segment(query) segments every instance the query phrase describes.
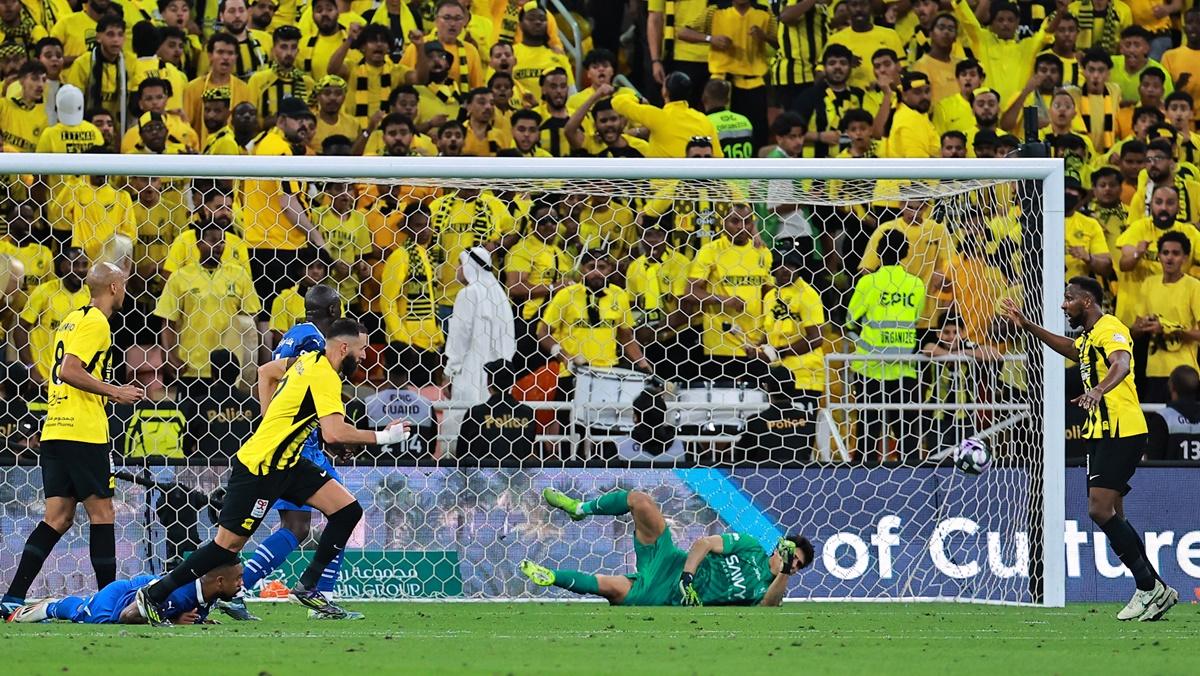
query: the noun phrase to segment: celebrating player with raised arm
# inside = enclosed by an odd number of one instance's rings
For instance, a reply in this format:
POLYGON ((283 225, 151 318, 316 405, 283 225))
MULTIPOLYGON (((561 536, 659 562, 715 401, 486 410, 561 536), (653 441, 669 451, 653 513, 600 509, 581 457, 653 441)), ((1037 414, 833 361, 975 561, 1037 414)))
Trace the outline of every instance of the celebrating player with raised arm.
MULTIPOLYGON (((54 619, 86 624, 143 624, 147 621, 137 610, 135 599, 138 590, 155 582, 157 578, 151 575, 140 575, 130 579, 114 581, 92 596, 71 596, 55 599, 48 599, 18 608, 9 619, 15 623, 35 623, 54 619)), ((213 603, 219 600, 232 598, 241 587, 242 566, 238 562, 211 570, 193 584, 176 589, 162 606, 164 618, 178 624, 192 624, 205 623, 213 603)))
POLYGON ((1089 413, 1083 434, 1088 443, 1087 468, 1089 516, 1107 536, 1110 546, 1135 579, 1137 589, 1129 603, 1116 615, 1119 620, 1155 621, 1178 602, 1178 591, 1166 585, 1145 556, 1145 547, 1138 533, 1124 517, 1123 498, 1131 489, 1128 482, 1135 472, 1145 447, 1147 427, 1134 384, 1133 373, 1132 340, 1128 329, 1116 317, 1102 310, 1103 290, 1099 282, 1089 277, 1076 276, 1070 279, 1065 291, 1062 307, 1072 328, 1081 329, 1083 333, 1074 339, 1055 334, 1027 319, 1017 304, 1009 298, 1004 301, 1004 311, 1011 321, 1066 358, 1079 361, 1085 393, 1071 401, 1089 413))
MULTIPOLYGON (((261 406, 265 409, 285 372, 304 353, 324 351, 326 343, 325 336, 333 322, 341 317, 341 300, 337 291, 328 285, 320 284, 314 286, 305 293, 304 300, 306 322, 295 325, 284 334, 273 352, 274 361, 260 367, 258 388, 261 406)), ((282 564, 288 555, 307 540, 311 525, 312 507, 280 499, 272 507, 279 511, 280 528, 262 541, 246 562, 243 577, 243 589, 247 592, 282 564)), ((322 447, 315 429, 306 439, 300 454, 340 482, 340 476, 322 447)), ((229 601, 219 601, 215 607, 236 620, 251 621, 259 619, 248 611, 241 594, 229 601)), ((339 574, 343 555, 339 553, 322 573, 316 589, 328 595, 332 593, 339 574)), ((336 619, 362 619, 362 613, 346 610, 346 616, 336 619)), ((320 619, 335 619, 331 616, 314 612, 309 616, 320 619)))
POLYGON ((564 511, 575 521, 594 515, 633 515, 636 575, 598 575, 569 570, 553 570, 525 559, 520 564, 521 572, 539 587, 556 586, 576 593, 602 596, 614 605, 641 606, 754 605, 779 606, 786 593, 789 576, 811 564, 814 549, 806 537, 796 535, 782 539, 769 556, 755 537, 742 533, 727 533, 699 538, 686 553, 674 545, 669 528, 658 506, 650 496, 640 491, 617 490, 583 503, 552 488, 546 488, 542 494, 548 504, 564 511))
POLYGON ((236 562, 242 548, 261 523, 276 500, 283 498, 295 504, 309 504, 327 516, 327 522, 311 562, 289 595, 290 600, 332 617, 344 617, 346 612, 324 596, 316 587, 323 570, 343 549, 363 513, 362 507, 340 483, 301 454, 301 449, 310 433, 319 428, 325 443, 388 445, 406 440, 409 432, 400 421, 379 432, 360 430, 346 423, 342 394, 342 378, 353 375, 364 358, 368 339, 362 326, 354 320, 340 319, 331 324, 324 351, 305 353, 287 370, 252 437, 240 448, 232 464, 225 500, 217 521, 219 527, 215 538, 198 549, 170 574, 136 594, 138 610, 153 625, 168 624, 161 607, 173 591, 216 568, 236 562))

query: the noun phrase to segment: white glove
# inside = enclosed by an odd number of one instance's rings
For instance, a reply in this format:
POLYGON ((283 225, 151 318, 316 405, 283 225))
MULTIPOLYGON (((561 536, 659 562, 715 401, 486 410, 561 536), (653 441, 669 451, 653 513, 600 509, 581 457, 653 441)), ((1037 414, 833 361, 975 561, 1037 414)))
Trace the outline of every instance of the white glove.
POLYGON ((410 436, 410 432, 406 424, 397 424, 386 429, 375 433, 376 437, 376 444, 380 446, 388 446, 406 441, 410 436))

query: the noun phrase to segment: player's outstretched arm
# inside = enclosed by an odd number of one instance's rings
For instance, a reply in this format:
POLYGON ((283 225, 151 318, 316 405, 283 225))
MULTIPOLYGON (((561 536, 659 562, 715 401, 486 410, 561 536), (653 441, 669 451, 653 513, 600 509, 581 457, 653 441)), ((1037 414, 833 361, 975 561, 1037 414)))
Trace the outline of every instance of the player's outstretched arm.
POLYGON ((1002 301, 1003 312, 1017 327, 1029 333, 1056 352, 1069 359, 1078 359, 1078 354, 1074 345, 1074 341, 1069 338, 1053 333, 1041 326, 1036 324, 1025 317, 1022 310, 1014 300, 1007 298, 1002 301))
POLYGON ((343 415, 339 413, 324 416, 320 418, 319 423, 322 437, 327 444, 337 444, 358 445, 373 444, 381 446, 386 446, 407 440, 409 436, 408 424, 402 421, 395 421, 382 431, 361 430, 347 423, 343 415))

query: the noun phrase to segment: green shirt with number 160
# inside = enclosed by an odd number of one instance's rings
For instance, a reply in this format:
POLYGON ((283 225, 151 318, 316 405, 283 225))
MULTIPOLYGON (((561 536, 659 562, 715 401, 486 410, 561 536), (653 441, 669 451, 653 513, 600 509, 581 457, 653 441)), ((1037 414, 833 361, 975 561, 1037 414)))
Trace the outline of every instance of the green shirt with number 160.
POLYGON ((754 158, 754 151, 752 143, 753 127, 749 119, 742 115, 726 109, 712 112, 707 115, 718 133, 720 147, 725 157, 730 158, 754 158))

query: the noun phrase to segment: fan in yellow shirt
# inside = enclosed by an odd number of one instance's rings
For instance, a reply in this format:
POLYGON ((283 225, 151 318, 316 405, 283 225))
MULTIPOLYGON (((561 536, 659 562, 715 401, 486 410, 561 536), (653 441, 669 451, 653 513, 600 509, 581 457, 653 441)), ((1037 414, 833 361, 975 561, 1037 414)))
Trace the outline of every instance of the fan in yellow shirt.
POLYGON ((825 369, 822 331, 825 323, 825 312, 819 295, 801 276, 806 266, 802 257, 776 255, 774 277, 776 287, 767 291, 764 301, 764 319, 765 345, 771 349, 759 348, 759 354, 767 360, 787 368, 793 376, 795 389, 814 405, 818 405, 825 392, 825 369))
MULTIPOLYGON (((285 333, 297 324, 306 322, 305 297, 310 289, 317 285, 327 283, 329 268, 320 256, 307 254, 302 277, 297 285, 283 290, 271 301, 268 325, 271 332, 272 344, 277 346, 285 333)), ((343 300, 347 296, 340 296, 343 300)))
POLYGON ((168 275, 188 265, 200 262, 199 240, 201 231, 208 222, 213 222, 226 233, 221 263, 241 265, 249 275, 249 254, 245 242, 233 231, 234 221, 232 183, 224 179, 197 179, 193 186, 193 200, 196 205, 195 221, 180 231, 172 241, 165 261, 162 267, 164 274, 168 275))
POLYGON ((44 65, 38 61, 31 60, 22 65, 17 74, 19 94, 0 97, 0 131, 6 152, 33 152, 37 147, 41 136, 49 125, 45 106, 41 103, 46 82, 47 71, 44 65))
POLYGON ((763 304, 766 290, 772 285, 771 254, 767 248, 756 242, 756 226, 754 213, 749 204, 732 204, 724 219, 724 234, 699 249, 689 271, 688 298, 704 307, 702 343, 706 355, 712 357, 747 357, 746 346, 761 343, 763 304))
POLYGON ((12 310, 19 314, 24 308, 28 293, 36 286, 48 280, 54 273, 54 258, 50 248, 33 235, 32 227, 38 218, 38 212, 33 202, 28 201, 12 206, 6 218, 7 233, 0 240, 0 255, 7 255, 21 262, 25 272, 18 285, 18 291, 9 303, 12 310))
POLYGON ((187 265, 171 274, 153 314, 165 320, 161 343, 170 363, 180 369, 183 378, 204 378, 210 376, 211 368, 209 356, 214 349, 225 348, 240 354, 244 339, 243 331, 253 330, 251 317, 262 309, 250 277, 243 266, 222 262, 226 234, 215 222, 210 221, 203 226, 198 244, 200 251, 200 262, 187 265))
POLYGON ((563 280, 569 276, 573 268, 573 261, 559 245, 558 222, 551 203, 539 199, 531 205, 529 212, 530 231, 511 248, 506 259, 505 278, 509 296, 518 306, 518 318, 527 322, 536 320, 540 315, 545 302, 555 293, 566 285, 563 280))
POLYGON ((582 281, 563 288, 555 294, 547 305, 537 329, 539 342, 543 350, 563 361, 563 369, 560 373, 560 390, 570 390, 570 385, 561 379, 569 376, 569 365, 585 365, 595 368, 609 368, 617 366, 622 356, 637 369, 647 372, 651 370, 633 333, 633 320, 628 292, 612 282, 616 271, 615 263, 604 251, 584 252, 580 262, 582 281))
POLYGON ((1080 276, 1090 276, 1099 279, 1112 274, 1113 270, 1112 258, 1104 230, 1097 220, 1078 211, 1087 193, 1079 179, 1069 175, 1065 180, 1065 212, 1064 227, 1066 239, 1065 245, 1067 253, 1065 279, 1080 276))
POLYGON ((1119 286, 1115 314, 1120 321, 1129 327, 1135 322, 1136 308, 1145 294, 1144 288, 1147 280, 1162 275, 1162 266, 1158 259, 1157 244, 1162 235, 1172 231, 1182 232, 1191 242, 1193 265, 1200 248, 1200 231, 1190 224, 1178 222, 1179 206, 1179 190, 1170 184, 1156 188, 1153 192, 1150 207, 1150 216, 1132 221, 1127 229, 1117 238, 1116 245, 1120 249, 1119 272, 1119 286))
POLYGON ((641 255, 631 262, 626 272, 626 290, 630 293, 636 325, 639 329, 639 337, 646 335, 646 344, 656 331, 666 328, 678 328, 687 324, 689 319, 685 312, 680 311, 679 300, 687 291, 688 277, 691 261, 684 255, 669 245, 668 233, 661 225, 662 217, 643 216, 641 232, 641 255), (644 326, 648 331, 641 331, 644 326))
POLYGON ((313 209, 311 217, 325 238, 325 250, 332 262, 331 277, 343 299, 359 299, 362 295, 359 291, 363 283, 370 279, 370 266, 367 260, 374 252, 371 232, 364 212, 355 209, 356 195, 352 184, 342 183, 328 183, 322 187, 329 204, 313 209))
POLYGON ((106 176, 89 176, 86 180, 65 184, 55 199, 63 208, 64 216, 72 226, 71 246, 82 248, 92 262, 98 261, 102 250, 116 237, 126 237, 130 246, 137 241, 137 227, 133 220, 132 203, 128 192, 111 187, 106 176))
POLYGON ((1138 389, 1140 401, 1150 403, 1165 403, 1171 399, 1166 381, 1175 367, 1186 366, 1200 370, 1196 347, 1200 340, 1200 281, 1186 273, 1186 268, 1190 266, 1193 252, 1191 240, 1182 232, 1168 232, 1159 237, 1157 244, 1158 260, 1162 268, 1162 274, 1148 277, 1142 284, 1134 313, 1137 318, 1129 329, 1134 338, 1148 338, 1149 347, 1146 365, 1146 384, 1138 389))
POLYGON ((324 140, 330 136, 341 135, 357 143, 364 129, 355 118, 343 110, 346 99, 347 86, 344 79, 335 75, 327 75, 315 84, 317 124, 311 144, 314 148, 320 148, 324 140))
POLYGON ((385 328, 390 342, 414 347, 423 350, 436 350, 444 344, 444 335, 439 327, 435 307, 435 289, 434 270, 428 250, 414 237, 410 237, 392 251, 385 262, 380 295, 385 328))
POLYGON ((351 26, 349 41, 341 44, 331 57, 328 72, 343 77, 348 84, 344 111, 353 116, 361 127, 366 127, 377 113, 387 111, 389 98, 395 87, 405 83, 406 66, 393 63, 388 56, 392 40, 387 28, 379 24, 370 24, 363 28, 351 26), (357 52, 348 56, 348 49, 352 45, 357 52))
MULTIPOLYGON (((858 64, 852 72, 849 84, 856 87, 865 88, 875 82, 871 57, 880 49, 890 49, 897 55, 905 55, 906 51, 903 42, 895 30, 874 24, 869 0, 844 0, 849 14, 849 26, 830 35, 827 45, 839 44, 849 48, 858 59, 858 64)), ((988 68, 989 75, 993 72, 988 68)))
POLYGON ((436 299, 440 306, 450 309, 461 285, 457 278, 458 260, 461 252, 473 246, 483 246, 498 239, 512 227, 508 224, 511 218, 504 206, 491 192, 474 189, 458 189, 447 193, 430 203, 431 224, 434 239, 431 248, 435 265, 436 299))

